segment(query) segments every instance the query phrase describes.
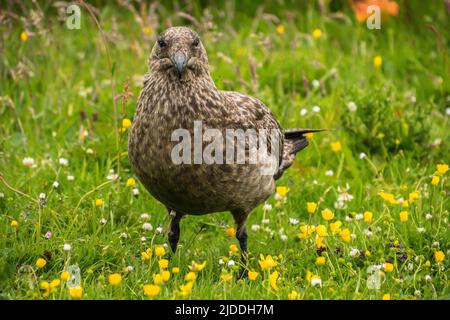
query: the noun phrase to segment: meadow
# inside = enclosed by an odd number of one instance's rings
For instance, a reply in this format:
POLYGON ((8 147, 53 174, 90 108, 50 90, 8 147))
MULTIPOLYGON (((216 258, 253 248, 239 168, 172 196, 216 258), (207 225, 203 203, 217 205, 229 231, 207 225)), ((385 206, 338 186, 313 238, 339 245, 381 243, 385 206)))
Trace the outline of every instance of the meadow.
POLYGON ((0 289, 1 299, 450 299, 449 189, 450 49, 450 12, 443 1, 397 1, 397 10, 382 11, 381 29, 370 29, 350 1, 228 1, 220 2, 170 1, 152 2, 119 0, 115 1, 87 1, 92 5, 81 5, 80 29, 68 29, 65 20, 68 16, 65 2, 3 2, 0 8, 0 289), (271 108, 284 128, 327 128, 331 130, 309 136, 310 145, 297 156, 297 161, 278 182, 277 193, 255 210, 248 219, 249 279, 238 279, 241 259, 232 217, 228 212, 182 219, 180 247, 170 261, 167 234, 169 218, 163 205, 153 199, 133 174, 127 156, 127 136, 151 50, 160 32, 170 25, 188 25, 198 32, 208 53, 211 74, 219 89, 238 91, 255 96, 271 108))

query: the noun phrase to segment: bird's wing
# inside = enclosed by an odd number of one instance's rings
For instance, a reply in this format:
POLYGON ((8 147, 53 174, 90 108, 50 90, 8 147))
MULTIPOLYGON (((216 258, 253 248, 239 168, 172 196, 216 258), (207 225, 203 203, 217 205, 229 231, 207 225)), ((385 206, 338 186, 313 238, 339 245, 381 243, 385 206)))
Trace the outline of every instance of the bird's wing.
MULTIPOLYGON (((284 136, 281 127, 272 111, 259 100, 251 96, 246 95, 242 93, 229 91, 221 91, 229 103, 229 112, 230 116, 226 124, 228 128, 239 128, 244 130, 251 129, 259 130, 264 129, 273 133, 278 142, 277 148, 278 156, 278 162, 280 165, 283 157, 283 152, 284 136)), ((271 152, 270 147, 272 139, 269 133, 268 138, 269 153, 271 152)))

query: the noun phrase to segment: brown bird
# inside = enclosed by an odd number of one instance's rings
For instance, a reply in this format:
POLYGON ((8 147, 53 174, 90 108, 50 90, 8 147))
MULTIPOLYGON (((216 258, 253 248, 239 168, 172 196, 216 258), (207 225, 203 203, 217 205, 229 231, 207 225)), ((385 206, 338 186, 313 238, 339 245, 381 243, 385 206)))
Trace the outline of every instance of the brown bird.
MULTIPOLYGON (((138 178, 153 196, 165 205, 171 217, 171 221, 168 232, 168 237, 173 253, 176 250, 180 232, 179 222, 184 215, 199 215, 217 212, 230 211, 237 225, 236 236, 239 241, 244 262, 247 250, 247 236, 245 222, 250 212, 275 192, 275 182, 294 161, 295 154, 309 145, 304 133, 319 131, 311 129, 299 129, 283 132, 273 113, 258 99, 241 93, 217 90, 209 71, 207 55, 197 33, 186 27, 172 27, 161 33, 152 50, 149 60, 149 70, 145 77, 132 127, 129 134, 129 158, 138 178), (188 155, 188 161, 178 163, 173 161, 173 149, 180 142, 172 138, 177 129, 184 128, 191 136, 195 136, 194 121, 202 121, 201 135, 207 129, 216 129, 225 136, 228 129, 257 130, 271 130, 269 151, 275 151, 270 159, 275 161, 275 169, 270 175, 262 171, 268 164, 260 159, 255 164, 246 158, 244 163, 199 163, 195 161, 195 155, 188 155)), ((245 155, 249 156, 250 149, 249 139, 238 141, 236 145, 245 146, 245 155)), ((214 153, 213 157, 225 154, 225 148, 214 153)), ((203 149, 208 146, 208 141, 201 141, 203 149)), ((258 144, 257 149, 261 148, 262 144, 258 144)))

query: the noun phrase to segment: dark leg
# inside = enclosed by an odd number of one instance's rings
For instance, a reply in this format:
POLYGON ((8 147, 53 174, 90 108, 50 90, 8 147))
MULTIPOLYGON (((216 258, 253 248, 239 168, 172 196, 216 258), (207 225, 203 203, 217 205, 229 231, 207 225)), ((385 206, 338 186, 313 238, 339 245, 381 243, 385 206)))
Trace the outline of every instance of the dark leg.
POLYGON ((241 259, 243 266, 242 272, 240 278, 246 278, 248 273, 246 269, 247 263, 248 254, 247 251, 247 233, 246 229, 245 222, 249 214, 243 211, 233 211, 232 213, 235 221, 237 225, 236 233, 236 237, 238 240, 240 244, 241 252, 241 259))
POLYGON ((180 232, 180 228, 179 224, 182 217, 182 215, 174 211, 169 209, 169 214, 171 217, 171 221, 169 226, 168 235, 168 239, 173 253, 175 253, 177 248, 177 244, 179 240, 180 232))

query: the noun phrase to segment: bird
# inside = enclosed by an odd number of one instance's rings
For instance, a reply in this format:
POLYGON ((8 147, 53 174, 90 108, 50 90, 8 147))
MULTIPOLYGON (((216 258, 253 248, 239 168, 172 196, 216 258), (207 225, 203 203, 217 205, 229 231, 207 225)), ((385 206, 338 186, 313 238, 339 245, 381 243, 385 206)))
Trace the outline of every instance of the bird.
MULTIPOLYGON (((169 27, 160 34, 151 51, 148 61, 148 70, 145 75, 128 139, 128 151, 130 163, 137 177, 153 197, 165 206, 170 217, 167 235, 172 252, 176 252, 180 234, 180 220, 187 215, 201 215, 227 211, 231 212, 236 224, 236 237, 239 242, 243 263, 247 262, 247 234, 245 223, 252 210, 265 201, 276 191, 276 181, 293 164, 296 154, 308 145, 307 133, 322 131, 322 129, 295 129, 283 130, 276 118, 269 108, 256 98, 239 92, 218 90, 211 76, 206 50, 198 34, 187 26, 169 27), (223 163, 207 163, 195 160, 195 155, 188 155, 185 162, 173 162, 173 150, 180 141, 172 139, 174 132, 184 128, 191 136, 196 134, 195 123, 201 123, 201 134, 210 129, 223 134, 227 130, 253 130, 257 132, 264 130, 270 131, 270 161, 259 160, 252 162, 246 158, 244 163, 229 162, 223 163), (264 171, 269 166, 272 170, 264 171)), ((248 142, 252 139, 241 140, 237 144, 244 148, 246 157, 253 146, 259 151, 263 144, 256 143, 256 148, 248 142)), ((225 153, 224 149, 215 150, 213 157, 225 153)), ((208 141, 201 141, 200 145, 204 147, 208 145, 208 141)))

